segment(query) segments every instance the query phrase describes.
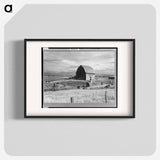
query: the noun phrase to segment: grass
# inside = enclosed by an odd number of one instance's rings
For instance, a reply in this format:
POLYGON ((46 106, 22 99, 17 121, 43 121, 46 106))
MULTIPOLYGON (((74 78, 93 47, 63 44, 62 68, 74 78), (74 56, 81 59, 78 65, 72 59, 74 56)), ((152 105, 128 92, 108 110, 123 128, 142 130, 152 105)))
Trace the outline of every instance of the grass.
POLYGON ((93 90, 87 89, 71 89, 73 90, 69 90, 51 91, 45 91, 44 94, 44 103, 71 103, 71 96, 72 98, 72 103, 104 103, 112 105, 115 105, 115 89, 91 89, 93 90), (105 97, 105 93, 106 91, 106 95, 105 97))
POLYGON ((44 94, 44 104, 49 104, 56 103, 54 104, 67 103, 65 104, 76 103, 78 104, 83 103, 99 103, 104 104, 104 103, 110 106, 115 106, 116 102, 116 91, 113 79, 112 81, 108 79, 108 75, 96 75, 96 77, 94 81, 90 82, 86 80, 81 80, 70 78, 68 77, 73 77, 73 72, 72 74, 66 73, 64 74, 60 73, 57 75, 58 74, 52 75, 45 75, 44 78, 43 88, 44 94))

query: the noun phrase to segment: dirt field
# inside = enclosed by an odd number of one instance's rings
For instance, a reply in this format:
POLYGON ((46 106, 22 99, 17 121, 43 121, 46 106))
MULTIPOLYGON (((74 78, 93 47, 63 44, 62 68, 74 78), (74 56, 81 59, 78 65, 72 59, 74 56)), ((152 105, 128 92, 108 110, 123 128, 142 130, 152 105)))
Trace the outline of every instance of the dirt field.
POLYGON ((91 89, 93 90, 87 89, 74 89, 72 90, 51 91, 45 91, 44 94, 44 103, 104 103, 108 104, 115 105, 115 90, 113 89, 91 89))

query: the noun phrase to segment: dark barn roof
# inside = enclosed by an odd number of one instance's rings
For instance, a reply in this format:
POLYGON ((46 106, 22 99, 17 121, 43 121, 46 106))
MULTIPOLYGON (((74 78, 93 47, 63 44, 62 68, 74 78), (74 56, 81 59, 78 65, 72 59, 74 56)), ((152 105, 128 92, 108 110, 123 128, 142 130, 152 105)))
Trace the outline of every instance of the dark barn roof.
POLYGON ((86 73, 90 73, 95 74, 95 73, 92 67, 85 65, 81 65, 77 68, 82 67, 83 67, 86 73))

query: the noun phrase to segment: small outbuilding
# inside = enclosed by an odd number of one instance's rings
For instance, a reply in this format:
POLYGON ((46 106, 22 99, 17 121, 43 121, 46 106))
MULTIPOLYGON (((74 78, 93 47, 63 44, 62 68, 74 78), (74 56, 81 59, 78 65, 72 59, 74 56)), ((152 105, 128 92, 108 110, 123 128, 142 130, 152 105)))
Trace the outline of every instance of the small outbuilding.
POLYGON ((77 68, 76 75, 76 79, 83 80, 87 80, 91 81, 95 79, 95 73, 92 67, 85 65, 81 65, 77 68))

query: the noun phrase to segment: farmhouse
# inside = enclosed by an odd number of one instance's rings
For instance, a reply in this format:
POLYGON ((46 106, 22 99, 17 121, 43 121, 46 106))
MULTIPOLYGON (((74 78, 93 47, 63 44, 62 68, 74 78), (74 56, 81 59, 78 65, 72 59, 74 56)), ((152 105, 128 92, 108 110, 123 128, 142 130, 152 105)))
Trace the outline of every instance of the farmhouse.
POLYGON ((77 69, 76 74, 76 79, 83 80, 87 80, 91 81, 95 79, 95 73, 92 67, 84 65, 80 65, 77 69))

